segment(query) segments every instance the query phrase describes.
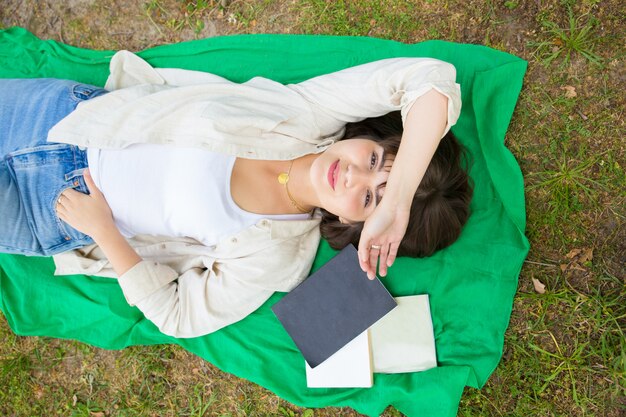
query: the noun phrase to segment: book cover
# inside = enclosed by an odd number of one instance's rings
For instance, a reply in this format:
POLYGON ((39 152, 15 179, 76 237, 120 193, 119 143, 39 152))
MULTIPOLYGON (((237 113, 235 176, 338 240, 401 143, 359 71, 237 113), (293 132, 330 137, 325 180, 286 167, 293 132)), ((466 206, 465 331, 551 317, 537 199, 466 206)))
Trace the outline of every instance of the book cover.
POLYGON ((370 331, 374 373, 399 373, 421 371, 429 369, 437 366, 435 342, 428 295, 417 295, 413 296, 399 297, 395 299, 399 306, 373 325, 370 331))
POLYGON ((357 252, 353 245, 349 245, 271 308, 287 331, 311 368, 315 368, 389 312, 396 307, 396 303, 379 279, 369 280, 359 265, 357 252))
POLYGON ((310 388, 370 388, 373 384, 373 375, 369 336, 369 332, 365 331, 343 347, 325 361, 313 369, 305 362, 307 385, 310 388))

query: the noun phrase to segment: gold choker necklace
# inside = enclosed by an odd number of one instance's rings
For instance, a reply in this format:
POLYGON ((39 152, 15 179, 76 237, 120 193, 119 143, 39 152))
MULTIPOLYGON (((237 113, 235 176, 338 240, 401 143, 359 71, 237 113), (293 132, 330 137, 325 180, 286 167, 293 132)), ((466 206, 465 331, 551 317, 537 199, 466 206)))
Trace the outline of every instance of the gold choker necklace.
POLYGON ((296 202, 289 191, 288 187, 288 183, 290 179, 290 174, 294 161, 293 159, 290 164, 287 172, 283 172, 278 175, 277 179, 280 184, 284 185, 287 195, 290 200, 291 204, 299 211, 303 213, 307 213, 310 211, 303 208, 296 202))

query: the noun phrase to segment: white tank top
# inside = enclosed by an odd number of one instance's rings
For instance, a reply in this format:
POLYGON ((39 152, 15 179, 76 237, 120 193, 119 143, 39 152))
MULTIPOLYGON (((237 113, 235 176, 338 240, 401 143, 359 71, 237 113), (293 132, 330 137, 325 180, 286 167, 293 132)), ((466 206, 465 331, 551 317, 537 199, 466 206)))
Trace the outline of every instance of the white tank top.
POLYGON ((309 214, 277 215, 266 215, 250 213, 239 208, 232 198, 230 190, 230 179, 236 157, 199 149, 150 144, 135 144, 123 149, 88 149, 89 168, 95 183, 103 193, 112 211, 116 224, 123 235, 129 237, 142 234, 193 238, 208 246, 218 243, 222 238, 233 235, 263 219, 292 220, 309 218, 309 214))

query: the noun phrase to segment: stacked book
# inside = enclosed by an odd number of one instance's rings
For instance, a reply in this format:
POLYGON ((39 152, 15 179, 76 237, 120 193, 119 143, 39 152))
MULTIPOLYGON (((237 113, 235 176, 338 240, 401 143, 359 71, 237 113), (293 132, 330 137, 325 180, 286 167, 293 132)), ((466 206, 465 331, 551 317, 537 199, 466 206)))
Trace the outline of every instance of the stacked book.
POLYGON ((348 246, 275 305, 272 309, 304 356, 308 388, 369 387, 373 386, 373 372, 398 373, 425 370, 436 366, 436 355, 428 295, 421 295, 393 298, 378 279, 369 280, 359 266, 356 248, 348 246))

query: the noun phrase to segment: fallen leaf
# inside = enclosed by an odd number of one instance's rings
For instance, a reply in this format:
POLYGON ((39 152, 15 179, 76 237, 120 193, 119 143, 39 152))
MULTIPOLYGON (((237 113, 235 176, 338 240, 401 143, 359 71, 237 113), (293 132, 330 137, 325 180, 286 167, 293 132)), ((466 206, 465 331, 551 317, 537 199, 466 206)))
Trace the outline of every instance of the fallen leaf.
POLYGON ((546 292, 545 287, 545 285, 535 278, 532 278, 533 283, 535 291, 540 294, 544 294, 546 292))
POLYGON ((95 417, 105 417, 105 413, 103 412, 90 412, 90 416, 95 417))
POLYGON ((566 268, 567 270, 568 264, 560 264, 560 268, 562 272, 565 272, 566 268))
POLYGON ((593 248, 589 248, 589 249, 584 250, 579 260, 580 263, 584 263, 593 259, 593 248))
POLYGON ((572 249, 566 256, 567 258, 572 259, 576 256, 581 253, 581 249, 572 249))
POLYGON ((577 96, 576 90, 575 87, 571 86, 565 86, 560 89, 565 91, 565 97, 568 98, 573 98, 577 96))
POLYGON ((73 407, 76 406, 77 402, 77 396, 75 395, 73 395, 72 400, 72 405, 73 407))

